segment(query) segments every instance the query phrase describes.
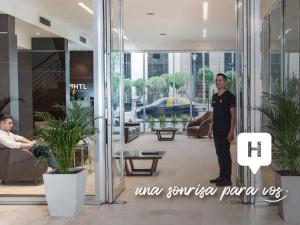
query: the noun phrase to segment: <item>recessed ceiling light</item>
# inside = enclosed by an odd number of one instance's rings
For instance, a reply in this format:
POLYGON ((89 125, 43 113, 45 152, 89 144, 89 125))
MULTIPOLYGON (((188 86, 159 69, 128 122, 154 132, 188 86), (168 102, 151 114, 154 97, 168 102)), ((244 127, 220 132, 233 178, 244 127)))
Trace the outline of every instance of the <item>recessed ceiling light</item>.
POLYGON ((289 33, 289 32, 293 29, 289 28, 285 31, 285 35, 289 33))
POLYGON ((206 1, 204 2, 203 3, 203 20, 206 21, 207 21, 208 17, 208 2, 206 1))
POLYGON ((82 2, 78 2, 78 5, 82 7, 84 9, 91 14, 93 14, 93 13, 92 9, 91 9, 82 2))
POLYGON ((38 32, 35 34, 38 36, 41 34, 38 32))
MULTIPOLYGON (((115 28, 113 28, 113 31, 118 34, 119 34, 119 29, 115 28)), ((125 40, 129 40, 129 39, 125 34, 123 31, 123 37, 125 40)))
POLYGON ((168 34, 164 33, 160 33, 161 36, 166 36, 168 34))
POLYGON ((146 15, 150 15, 151 16, 156 14, 152 12, 148 12, 147 14, 146 12, 146 15))
POLYGON ((207 31, 204 27, 203 29, 203 39, 206 39, 207 35, 207 31))

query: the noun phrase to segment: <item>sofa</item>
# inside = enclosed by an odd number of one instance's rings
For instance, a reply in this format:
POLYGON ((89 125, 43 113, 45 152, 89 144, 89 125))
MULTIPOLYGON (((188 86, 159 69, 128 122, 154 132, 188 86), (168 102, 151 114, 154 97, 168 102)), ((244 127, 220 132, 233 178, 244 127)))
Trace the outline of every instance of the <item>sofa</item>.
POLYGON ((198 138, 202 138, 206 136, 207 136, 208 132, 210 127, 211 119, 212 112, 206 112, 205 114, 198 118, 188 123, 187 128, 187 133, 188 137, 193 136, 198 138))
POLYGON ((138 122, 125 122, 124 125, 124 129, 125 143, 127 143, 138 137, 140 133, 140 123, 138 122))
POLYGON ((42 167, 37 164, 37 160, 35 156, 31 152, 23 150, 17 149, 13 149, 2 147, 0 149, 0 179, 3 185, 9 182, 32 181, 36 184, 42 180, 42 176, 47 170, 47 166, 42 167))

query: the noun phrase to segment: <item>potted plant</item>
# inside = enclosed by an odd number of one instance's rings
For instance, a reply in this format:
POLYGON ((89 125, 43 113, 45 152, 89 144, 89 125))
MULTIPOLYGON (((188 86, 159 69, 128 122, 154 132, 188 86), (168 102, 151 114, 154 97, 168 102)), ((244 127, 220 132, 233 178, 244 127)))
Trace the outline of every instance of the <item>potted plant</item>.
POLYGON ((148 121, 149 127, 151 128, 151 132, 154 128, 155 122, 155 120, 150 114, 148 121))
POLYGON ((163 114, 159 116, 159 122, 161 130, 163 128, 165 128, 165 126, 166 118, 164 114, 163 114))
POLYGON ((44 174, 43 176, 45 187, 45 193, 48 204, 49 210, 51 216, 76 216, 83 208, 86 184, 87 172, 86 168, 73 168, 74 162, 75 148, 78 142, 86 138, 93 138, 94 133, 97 131, 92 125, 93 119, 91 118, 89 108, 83 106, 78 102, 72 102, 72 107, 68 108, 64 106, 56 106, 63 111, 65 115, 64 120, 58 119, 54 117, 48 112, 39 112, 35 115, 46 122, 44 127, 37 128, 36 132, 36 136, 39 142, 49 147, 53 154, 58 164, 58 169, 44 174))
POLYGON ((181 117, 180 117, 183 128, 183 132, 184 131, 186 130, 186 126, 189 118, 188 117, 187 115, 183 114, 182 113, 181 117))
POLYGON ((171 118, 171 122, 174 128, 175 128, 178 120, 176 114, 173 114, 171 118))
POLYGON ((288 190, 288 194, 287 198, 280 202, 279 211, 281 216, 286 220, 288 220, 300 222, 299 203, 300 205, 300 134, 300 107, 298 99, 294 98, 289 92, 277 89, 274 94, 270 94, 264 93, 271 105, 260 107, 256 107, 268 120, 266 126, 266 131, 272 135, 273 141, 273 161, 275 165, 278 183, 283 189, 288 190))

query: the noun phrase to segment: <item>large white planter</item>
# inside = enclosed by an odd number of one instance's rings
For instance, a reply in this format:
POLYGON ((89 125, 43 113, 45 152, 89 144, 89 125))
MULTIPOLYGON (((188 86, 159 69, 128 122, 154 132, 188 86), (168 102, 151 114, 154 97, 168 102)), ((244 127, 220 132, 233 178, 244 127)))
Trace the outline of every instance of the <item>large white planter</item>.
POLYGON ((87 173, 87 169, 79 169, 77 173, 69 174, 55 174, 47 173, 43 175, 44 182, 45 186, 45 193, 48 204, 49 211, 51 216, 75 216, 83 209, 86 187, 87 173))
MULTIPOLYGON (((287 197, 279 203, 279 213, 283 218, 284 220, 289 221, 296 222, 300 222, 300 209, 299 211, 300 205, 300 176, 282 176, 277 173, 277 181, 278 183, 284 190, 288 190, 287 197)), ((284 195, 286 194, 285 192, 284 195)))

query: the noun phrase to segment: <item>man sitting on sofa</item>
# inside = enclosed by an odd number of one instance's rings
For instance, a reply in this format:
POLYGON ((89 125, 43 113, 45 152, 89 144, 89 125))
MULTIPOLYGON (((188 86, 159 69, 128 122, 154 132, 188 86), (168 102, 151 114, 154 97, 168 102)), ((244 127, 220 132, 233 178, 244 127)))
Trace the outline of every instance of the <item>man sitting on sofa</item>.
POLYGON ((16 135, 10 132, 13 126, 13 118, 10 114, 2 113, 0 115, 0 146, 2 146, 13 149, 17 149, 26 150, 32 152, 37 158, 43 154, 44 156, 45 154, 48 159, 48 166, 54 169, 58 168, 58 166, 55 159, 54 160, 53 154, 49 151, 47 147, 42 145, 37 145, 37 141, 33 140, 32 142, 24 137, 16 135))

